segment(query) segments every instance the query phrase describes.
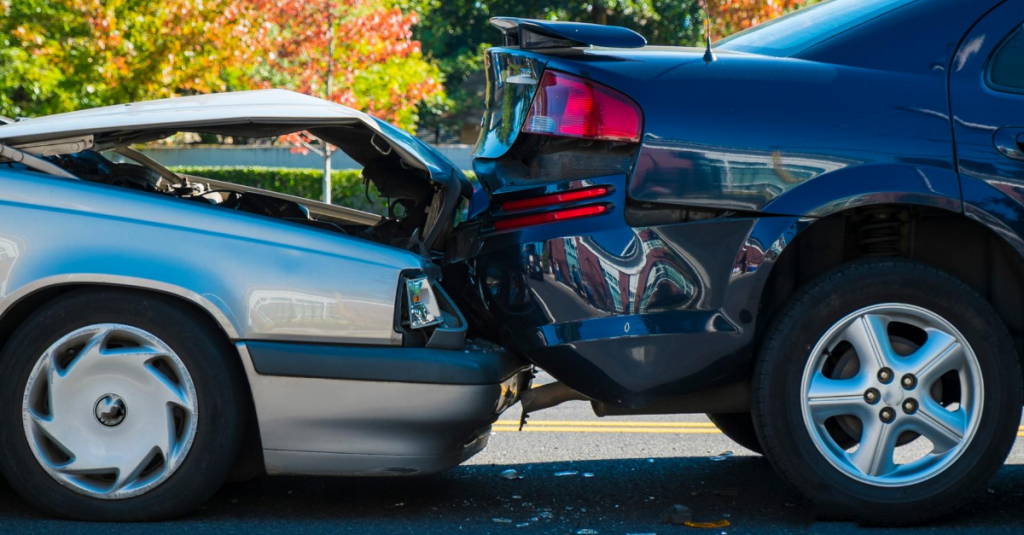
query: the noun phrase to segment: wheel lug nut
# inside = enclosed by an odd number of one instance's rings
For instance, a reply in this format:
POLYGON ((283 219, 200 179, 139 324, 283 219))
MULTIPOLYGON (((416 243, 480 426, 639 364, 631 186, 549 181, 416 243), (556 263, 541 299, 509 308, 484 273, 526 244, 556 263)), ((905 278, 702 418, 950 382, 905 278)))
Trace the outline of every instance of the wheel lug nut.
POLYGON ((894 420, 896 415, 894 410, 890 407, 886 407, 881 410, 879 414, 880 418, 883 423, 889 423, 894 420))
POLYGON ((878 378, 883 384, 887 384, 892 381, 893 377, 893 373, 891 369, 887 368, 883 368, 878 371, 878 378))
POLYGON ((908 398, 903 402, 902 407, 904 412, 909 415, 915 413, 918 409, 918 404, 916 400, 912 398, 908 398))
POLYGON ((874 388, 870 388, 865 392, 864 397, 865 401, 870 404, 874 404, 878 402, 880 398, 880 394, 878 390, 874 388))
POLYGON ((916 378, 911 374, 907 374, 902 377, 901 382, 903 388, 908 390, 912 389, 916 386, 917 382, 916 378))

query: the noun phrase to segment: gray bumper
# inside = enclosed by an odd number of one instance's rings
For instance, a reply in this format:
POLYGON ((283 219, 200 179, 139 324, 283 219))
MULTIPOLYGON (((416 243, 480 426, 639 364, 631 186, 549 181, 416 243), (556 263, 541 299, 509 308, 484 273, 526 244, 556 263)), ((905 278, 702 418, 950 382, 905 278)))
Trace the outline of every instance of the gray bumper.
POLYGON ((237 343, 253 395, 267 472, 271 474, 374 475, 408 475, 440 472, 464 461, 485 447, 492 422, 518 399, 519 392, 528 387, 530 376, 524 362, 493 346, 471 346, 467 350, 426 353, 404 348, 348 348, 333 346, 298 346, 260 343, 237 343))

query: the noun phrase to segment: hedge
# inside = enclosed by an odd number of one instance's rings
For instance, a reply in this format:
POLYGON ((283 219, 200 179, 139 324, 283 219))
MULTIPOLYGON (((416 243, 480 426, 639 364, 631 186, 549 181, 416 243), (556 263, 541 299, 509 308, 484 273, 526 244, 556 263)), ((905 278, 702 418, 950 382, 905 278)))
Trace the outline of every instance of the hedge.
MULTIPOLYGON (((261 167, 257 166, 179 166, 169 168, 175 172, 189 174, 232 183, 318 200, 322 198, 322 182, 323 172, 318 169, 261 167)), ((360 170, 332 170, 332 204, 339 205, 380 214, 386 214, 386 200, 378 198, 376 189, 371 185, 369 191, 369 195, 373 202, 368 201, 360 170)))

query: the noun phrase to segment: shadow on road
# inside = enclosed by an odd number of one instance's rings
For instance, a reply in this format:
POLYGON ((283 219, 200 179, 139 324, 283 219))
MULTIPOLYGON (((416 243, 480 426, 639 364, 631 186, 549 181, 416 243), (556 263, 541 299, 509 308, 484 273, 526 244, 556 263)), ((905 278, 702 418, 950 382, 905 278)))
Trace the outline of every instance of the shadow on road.
MULTIPOLYGON (((573 533, 582 528, 597 530, 600 534, 691 532, 698 533, 846 533, 858 530, 853 524, 815 522, 812 508, 784 486, 761 457, 736 456, 717 462, 701 457, 616 460, 535 464, 465 466, 437 476, 401 479, 278 477, 228 484, 203 509, 177 521, 132 526, 131 533, 216 534, 270 532, 335 533, 573 533), (661 524, 661 513, 672 504, 684 504, 694 511, 695 520, 728 520, 732 526, 719 530, 698 530, 661 524), (510 467, 523 477, 508 481, 499 474, 510 467), (576 475, 555 476, 561 471, 576 471, 576 475)), ((997 529, 1013 532, 1024 530, 1024 509, 1020 505, 1024 490, 1024 466, 1006 465, 984 494, 948 520, 919 530, 938 533, 997 529)), ((0 485, 0 533, 125 533, 125 526, 64 522, 41 517, 27 507, 5 482, 0 485)), ((872 528, 873 534, 889 531, 872 528)))

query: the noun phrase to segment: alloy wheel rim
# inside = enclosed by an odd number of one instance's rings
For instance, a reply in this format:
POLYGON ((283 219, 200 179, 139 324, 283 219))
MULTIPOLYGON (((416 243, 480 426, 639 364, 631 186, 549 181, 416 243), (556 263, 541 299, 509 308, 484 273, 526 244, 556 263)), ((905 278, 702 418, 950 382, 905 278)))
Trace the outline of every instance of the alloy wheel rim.
POLYGON ((140 495, 157 487, 178 469, 190 450, 197 429, 198 407, 195 387, 186 366, 167 344, 144 330, 121 324, 97 324, 75 330, 49 346, 37 361, 26 383, 22 409, 24 429, 31 451, 44 470, 56 481, 78 493, 102 499, 122 499, 140 495))
POLYGON ((852 479, 875 486, 890 487, 909 486, 935 477, 955 462, 971 442, 978 428, 984 401, 984 384, 976 356, 964 337, 952 324, 933 312, 913 305, 890 303, 863 308, 848 315, 831 326, 814 347, 804 369, 801 390, 801 406, 804 424, 816 447, 829 463, 852 479), (919 458, 903 463, 896 462, 896 449, 904 442, 912 442, 923 438, 933 447, 919 458), (838 444, 836 418, 860 420, 860 435, 853 446, 838 444), (920 343, 901 354, 894 347, 893 327, 917 330, 920 343), (844 375, 829 367, 838 351, 855 351, 856 371, 844 375))

